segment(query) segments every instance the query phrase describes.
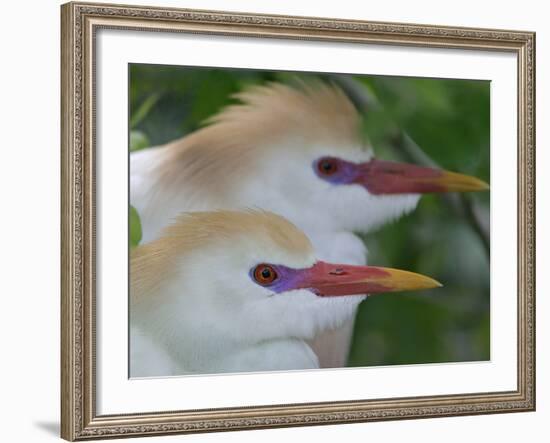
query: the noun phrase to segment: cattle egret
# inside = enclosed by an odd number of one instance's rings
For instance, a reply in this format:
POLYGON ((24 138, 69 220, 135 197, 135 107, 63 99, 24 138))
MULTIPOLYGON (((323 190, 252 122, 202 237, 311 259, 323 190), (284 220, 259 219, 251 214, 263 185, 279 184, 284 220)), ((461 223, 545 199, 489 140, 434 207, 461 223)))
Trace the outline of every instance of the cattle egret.
MULTIPOLYGON (((366 249, 364 243, 354 232, 367 232, 414 209, 422 193, 483 190, 488 188, 487 184, 475 178, 446 171, 375 159, 371 145, 361 134, 361 117, 346 95, 335 86, 319 82, 290 86, 276 83, 249 88, 236 96, 242 103, 229 106, 208 121, 208 126, 164 146, 132 153, 130 166, 131 202, 141 216, 144 243, 156 238, 161 230, 181 212, 254 207, 265 209, 284 216, 305 232, 311 240, 320 259, 341 263, 361 265, 366 263, 366 249)), ((331 331, 316 339, 314 346, 323 367, 338 367, 346 364, 353 325, 353 315, 351 320, 336 331, 331 331)))
POLYGON ((318 358, 306 342, 322 331, 337 327, 350 318, 365 294, 434 288, 441 284, 426 276, 396 269, 328 263, 317 260, 309 238, 283 217, 265 211, 216 211, 183 214, 155 240, 134 249, 131 259, 130 325, 130 372, 133 377, 178 375, 192 373, 208 373, 319 368, 318 358))

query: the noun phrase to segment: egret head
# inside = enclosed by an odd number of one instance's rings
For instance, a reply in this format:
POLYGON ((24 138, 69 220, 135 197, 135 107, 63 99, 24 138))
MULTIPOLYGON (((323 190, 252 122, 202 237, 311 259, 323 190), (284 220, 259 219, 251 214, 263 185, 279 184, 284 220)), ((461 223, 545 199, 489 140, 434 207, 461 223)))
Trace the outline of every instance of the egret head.
POLYGON ((227 107, 209 121, 209 125, 188 137, 185 149, 179 152, 180 163, 169 160, 170 168, 179 163, 182 179, 181 186, 187 189, 194 188, 199 193, 206 190, 212 198, 218 198, 219 207, 260 207, 283 215, 302 228, 313 226, 332 230, 367 231, 413 210, 422 194, 459 191, 474 191, 488 188, 487 184, 475 178, 441 170, 376 159, 370 142, 362 135, 360 115, 347 96, 335 86, 320 81, 290 86, 276 83, 250 88, 235 96, 241 102, 227 107))
POLYGON ((311 339, 317 332, 338 326, 352 315, 354 307, 368 294, 432 288, 440 285, 430 278, 418 274, 386 268, 332 264, 316 260, 312 247, 307 237, 285 218, 269 212, 255 211, 224 211, 191 213, 180 216, 174 224, 168 227, 160 238, 135 249, 131 261, 131 306, 132 316, 148 323, 158 336, 170 339, 183 339, 194 333, 233 343, 247 343, 290 338, 311 339))

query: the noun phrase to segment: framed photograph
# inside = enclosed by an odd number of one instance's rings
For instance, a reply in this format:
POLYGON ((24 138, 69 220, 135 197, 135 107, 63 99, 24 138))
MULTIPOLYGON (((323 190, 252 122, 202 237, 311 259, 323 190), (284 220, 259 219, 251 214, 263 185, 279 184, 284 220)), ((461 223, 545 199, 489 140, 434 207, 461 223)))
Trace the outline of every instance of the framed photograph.
POLYGON ((188 433, 526 411, 535 410, 535 36, 532 32, 463 28, 71 2, 62 6, 62 348, 61 435, 68 440, 188 433))

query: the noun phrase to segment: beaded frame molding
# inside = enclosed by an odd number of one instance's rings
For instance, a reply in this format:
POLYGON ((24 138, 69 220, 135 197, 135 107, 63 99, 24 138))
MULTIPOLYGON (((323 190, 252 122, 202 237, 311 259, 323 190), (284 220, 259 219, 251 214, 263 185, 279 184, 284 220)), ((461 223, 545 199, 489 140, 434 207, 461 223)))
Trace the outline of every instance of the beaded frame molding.
POLYGON ((61 387, 61 436, 69 441, 101 438, 218 431, 466 415, 535 410, 535 65, 535 34, 530 32, 371 22, 334 19, 260 15, 255 14, 99 4, 73 2, 61 6, 62 144, 62 202, 61 387), (516 391, 470 394, 263 406, 100 416, 95 413, 95 216, 94 119, 95 115, 94 34, 100 28, 238 36, 340 42, 368 43, 437 48, 455 48, 511 52, 517 55, 518 83, 518 135, 517 144, 518 166, 518 260, 517 317, 518 339, 517 347, 518 377, 516 391))

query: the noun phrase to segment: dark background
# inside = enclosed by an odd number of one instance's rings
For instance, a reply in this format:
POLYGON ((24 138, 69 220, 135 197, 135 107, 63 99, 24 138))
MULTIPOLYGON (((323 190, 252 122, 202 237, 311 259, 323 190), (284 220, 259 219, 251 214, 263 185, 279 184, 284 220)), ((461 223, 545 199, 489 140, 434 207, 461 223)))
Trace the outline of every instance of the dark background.
MULTIPOLYGON (((444 283, 444 287, 432 292, 399 294, 371 297, 361 304, 357 319, 349 366, 359 366, 488 360, 490 356, 489 225, 489 192, 464 195, 424 196, 413 213, 364 237, 369 253, 369 264, 407 269, 431 276, 444 283)), ((345 90, 364 115, 364 130, 373 144, 377 157, 437 165, 446 169, 475 176, 489 182, 490 164, 490 83, 486 81, 300 73, 302 79, 317 77, 336 83, 345 90)), ((292 82, 297 73, 176 67, 149 65, 130 65, 130 150, 137 150, 164 143, 185 135, 199 128, 203 121, 233 101, 232 94, 251 84, 273 81, 292 82)), ((132 242, 138 242, 138 217, 132 213, 131 222, 132 242)))

